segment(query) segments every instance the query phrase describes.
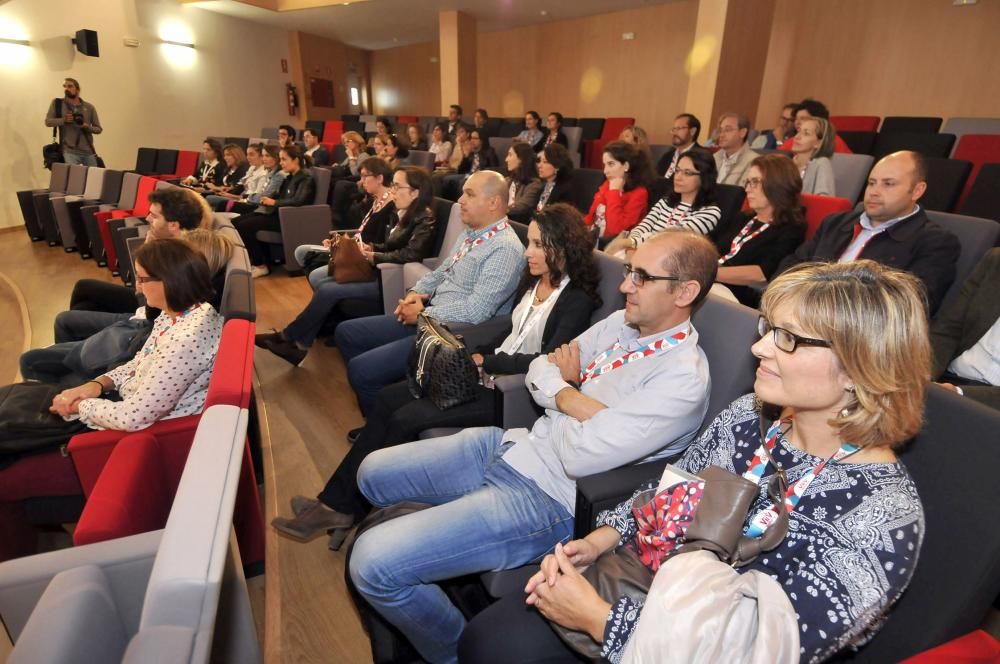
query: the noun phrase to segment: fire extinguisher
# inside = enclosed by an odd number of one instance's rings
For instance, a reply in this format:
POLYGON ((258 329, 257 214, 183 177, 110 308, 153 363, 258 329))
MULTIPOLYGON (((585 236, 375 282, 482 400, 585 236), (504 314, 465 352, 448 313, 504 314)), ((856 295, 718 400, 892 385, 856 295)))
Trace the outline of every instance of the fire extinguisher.
POLYGON ((297 91, 294 85, 290 83, 286 83, 286 91, 288 110, 290 116, 296 116, 298 107, 298 96, 297 91))

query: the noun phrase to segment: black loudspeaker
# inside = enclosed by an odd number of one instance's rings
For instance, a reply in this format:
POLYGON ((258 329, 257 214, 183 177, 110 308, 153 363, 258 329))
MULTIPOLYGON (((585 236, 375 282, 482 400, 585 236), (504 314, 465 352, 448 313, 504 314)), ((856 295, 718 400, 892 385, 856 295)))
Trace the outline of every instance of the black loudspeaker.
POLYGON ((99 57, 98 34, 95 30, 83 29, 75 32, 75 37, 72 41, 76 45, 76 49, 82 54, 93 57, 99 57))

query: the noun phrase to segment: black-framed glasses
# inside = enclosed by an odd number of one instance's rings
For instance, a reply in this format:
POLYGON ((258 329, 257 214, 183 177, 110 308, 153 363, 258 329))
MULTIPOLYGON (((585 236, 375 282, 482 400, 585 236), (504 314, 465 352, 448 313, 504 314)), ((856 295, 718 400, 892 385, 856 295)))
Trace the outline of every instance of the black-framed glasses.
POLYGON ((623 271, 623 277, 629 279, 634 286, 641 287, 648 281, 679 281, 681 277, 672 276, 651 275, 643 269, 633 269, 631 264, 625 263, 623 271))
POLYGON ((799 345, 831 348, 830 342, 823 340, 799 336, 783 328, 773 326, 763 315, 758 318, 758 332, 761 338, 765 337, 771 331, 774 345, 779 349, 787 353, 793 353, 799 345))

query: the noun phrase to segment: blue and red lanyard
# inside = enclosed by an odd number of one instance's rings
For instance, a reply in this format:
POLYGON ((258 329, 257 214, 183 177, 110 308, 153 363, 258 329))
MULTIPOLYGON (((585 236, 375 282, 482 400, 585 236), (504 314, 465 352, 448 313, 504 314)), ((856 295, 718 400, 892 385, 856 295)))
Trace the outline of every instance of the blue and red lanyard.
POLYGON ((504 230, 508 227, 508 221, 504 219, 474 240, 470 241, 467 237, 462 246, 451 259, 449 263, 445 268, 446 272, 451 270, 458 261, 460 260, 470 251, 504 230))
POLYGON ((689 336, 691 328, 687 329, 666 337, 662 337, 634 351, 627 352, 610 362, 606 362, 615 351, 621 348, 621 343, 617 342, 612 346, 592 360, 581 372, 580 379, 581 386, 589 380, 603 375, 632 362, 666 351, 680 344, 689 336))

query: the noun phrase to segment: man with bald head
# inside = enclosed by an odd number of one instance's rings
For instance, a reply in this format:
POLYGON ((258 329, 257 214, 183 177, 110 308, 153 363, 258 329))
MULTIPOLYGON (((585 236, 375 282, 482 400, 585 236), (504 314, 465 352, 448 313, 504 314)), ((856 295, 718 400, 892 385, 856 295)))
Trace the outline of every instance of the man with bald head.
POLYGON ((497 172, 485 171, 473 175, 464 184, 463 194, 458 202, 466 229, 441 265, 435 270, 423 276, 399 303, 393 315, 367 317, 344 322, 337 327, 335 339, 347 365, 349 381, 357 396, 362 412, 367 414, 381 388, 405 377, 406 361, 413 346, 418 314, 423 312, 440 322, 478 324, 500 313, 508 313, 524 266, 523 247, 507 220, 508 190, 505 180, 497 172))
POLYGON ((557 543, 572 538, 577 479, 636 461, 680 453, 692 441, 705 415, 710 387, 708 364, 690 320, 691 311, 704 298, 716 274, 718 255, 713 245, 702 235, 679 229, 662 232, 638 248, 626 266, 620 290, 625 296, 625 306, 548 356, 539 356, 531 364, 525 381, 534 400, 546 411, 530 429, 470 428, 457 434, 376 451, 369 455, 358 470, 358 487, 372 504, 382 507, 406 501, 432 504, 431 508, 396 518, 367 530, 355 541, 349 572, 356 589, 386 620, 397 626, 428 662, 454 662, 465 619, 435 582, 473 573, 514 568, 541 559, 557 543))
POLYGON ((930 314, 934 313, 955 278, 955 267, 960 252, 959 239, 949 231, 930 221, 918 202, 926 189, 926 164, 918 152, 900 151, 886 156, 876 163, 870 173, 864 197, 864 210, 836 213, 824 219, 817 232, 781 264, 779 273, 798 263, 817 260, 843 262, 858 259, 870 259, 891 267, 909 271, 922 280, 926 288, 930 314))

